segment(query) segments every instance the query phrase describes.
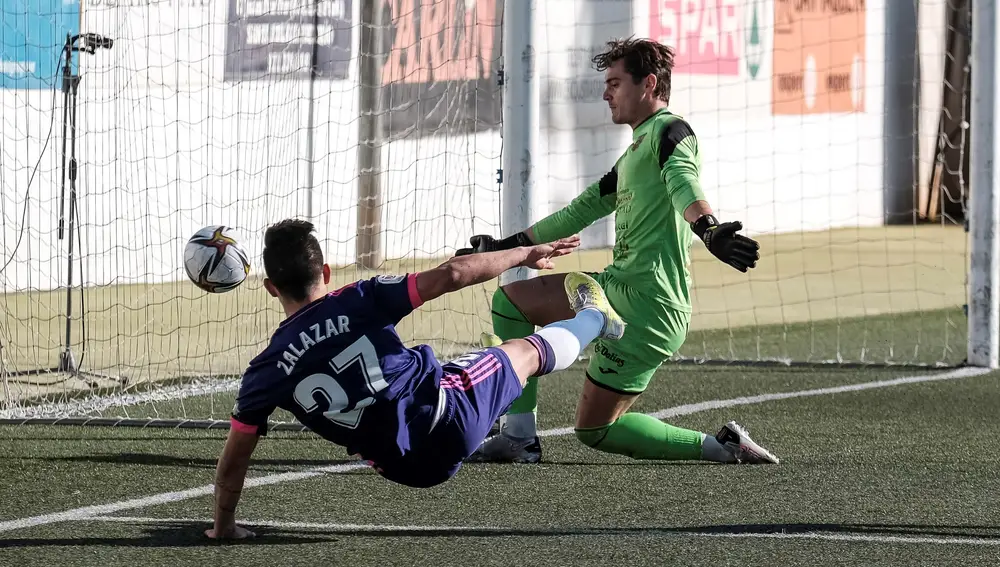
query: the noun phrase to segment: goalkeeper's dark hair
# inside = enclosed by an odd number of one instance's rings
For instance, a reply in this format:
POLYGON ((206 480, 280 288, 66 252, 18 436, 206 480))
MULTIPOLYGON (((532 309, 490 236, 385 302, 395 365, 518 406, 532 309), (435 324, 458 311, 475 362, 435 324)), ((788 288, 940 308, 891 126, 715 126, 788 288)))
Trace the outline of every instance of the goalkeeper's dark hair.
POLYGON ((304 301, 308 296, 310 291, 322 274, 324 262, 323 252, 317 239, 313 234, 314 225, 308 221, 295 219, 285 219, 271 226, 265 231, 263 257, 265 273, 275 287, 283 296, 296 301, 304 301))
POLYGON ((637 39, 631 37, 624 39, 615 39, 607 42, 607 50, 594 56, 592 60, 597 71, 604 71, 612 66, 619 60, 623 61, 625 71, 633 78, 633 82, 637 84, 651 74, 656 76, 657 82, 654 94, 657 98, 665 102, 669 102, 671 91, 671 80, 674 63, 674 49, 650 39, 637 39))

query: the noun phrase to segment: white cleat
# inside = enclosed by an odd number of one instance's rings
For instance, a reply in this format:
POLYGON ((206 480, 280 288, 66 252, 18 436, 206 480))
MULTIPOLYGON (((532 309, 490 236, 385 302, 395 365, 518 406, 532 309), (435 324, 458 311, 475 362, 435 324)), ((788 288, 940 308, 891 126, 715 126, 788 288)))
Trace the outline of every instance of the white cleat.
POLYGON ((531 464, 541 462, 541 451, 540 442, 538 437, 523 439, 515 438, 502 431, 500 433, 486 439, 474 453, 467 458, 464 462, 483 463, 527 463, 531 464))
POLYGON ((571 308, 578 313, 584 309, 591 308, 598 310, 605 316, 605 322, 600 334, 601 338, 612 340, 621 339, 625 331, 626 323, 613 308, 597 281, 587 274, 576 272, 567 273, 564 280, 564 286, 571 308))
POLYGON ((734 457, 736 463, 747 464, 779 464, 779 459, 770 452, 751 439, 748 432, 745 428, 734 421, 731 421, 724 425, 716 436, 716 440, 734 457))

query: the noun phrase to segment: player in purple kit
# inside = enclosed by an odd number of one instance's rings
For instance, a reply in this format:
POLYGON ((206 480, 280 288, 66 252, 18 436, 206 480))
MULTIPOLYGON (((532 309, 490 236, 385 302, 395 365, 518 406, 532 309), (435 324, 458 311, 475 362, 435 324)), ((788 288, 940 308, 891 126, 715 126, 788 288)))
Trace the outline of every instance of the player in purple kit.
POLYGON ((267 429, 268 418, 278 407, 288 411, 313 432, 361 457, 386 479, 412 487, 430 487, 449 480, 489 433, 491 426, 520 394, 526 379, 566 368, 576 360, 582 348, 598 337, 615 340, 624 334, 624 323, 611 307, 596 281, 583 274, 568 274, 565 287, 576 317, 544 327, 534 334, 470 353, 442 365, 428 346, 406 347, 393 326, 423 303, 450 292, 495 278, 510 267, 553 268, 552 258, 568 254, 580 244, 577 236, 547 244, 453 258, 433 269, 404 276, 379 276, 327 293, 331 273, 310 222, 286 219, 266 229, 263 255, 266 290, 280 301, 286 315, 263 352, 252 360, 242 378, 229 433, 216 470, 214 527, 205 532, 212 538, 241 538, 254 535, 235 523, 235 514, 252 452, 267 429))

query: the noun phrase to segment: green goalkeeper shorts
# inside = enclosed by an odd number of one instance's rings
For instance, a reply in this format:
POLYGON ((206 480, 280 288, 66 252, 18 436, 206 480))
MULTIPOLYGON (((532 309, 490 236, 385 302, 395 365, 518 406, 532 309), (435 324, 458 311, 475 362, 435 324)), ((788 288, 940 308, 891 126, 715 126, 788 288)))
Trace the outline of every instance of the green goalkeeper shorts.
POLYGON ((624 394, 640 394, 646 389, 654 373, 684 342, 690 325, 691 313, 680 311, 651 300, 607 273, 590 273, 601 286, 613 307, 627 324, 623 337, 617 341, 598 339, 594 344, 594 355, 590 361, 587 372, 588 379, 605 389, 624 394))

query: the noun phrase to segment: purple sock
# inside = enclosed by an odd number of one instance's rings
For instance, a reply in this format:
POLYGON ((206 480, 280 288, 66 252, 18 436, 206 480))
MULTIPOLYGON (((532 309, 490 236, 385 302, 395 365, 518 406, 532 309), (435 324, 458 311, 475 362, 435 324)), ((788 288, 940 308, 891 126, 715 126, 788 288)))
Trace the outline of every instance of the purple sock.
POLYGON ((552 372, 555 367, 556 359, 555 354, 550 344, 542 337, 537 334, 532 334, 525 339, 534 346, 539 355, 540 360, 539 369, 533 376, 539 376, 552 372))

